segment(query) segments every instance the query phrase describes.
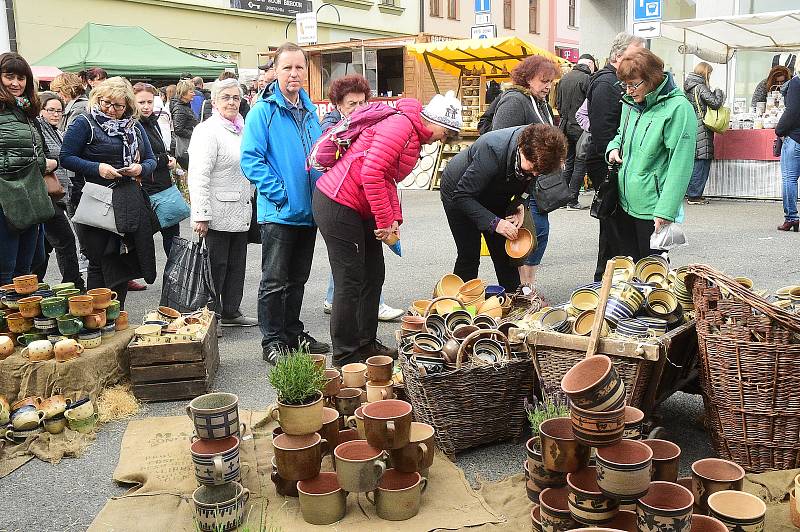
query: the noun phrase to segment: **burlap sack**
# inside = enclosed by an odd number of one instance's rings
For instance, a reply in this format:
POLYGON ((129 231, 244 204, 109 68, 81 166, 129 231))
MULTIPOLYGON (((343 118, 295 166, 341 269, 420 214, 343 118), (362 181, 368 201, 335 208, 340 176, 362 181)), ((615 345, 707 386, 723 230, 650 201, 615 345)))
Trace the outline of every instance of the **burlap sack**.
POLYGON ((94 433, 86 434, 79 433, 66 428, 62 433, 54 435, 45 432, 29 438, 24 442, 16 444, 6 441, 0 443, 0 478, 3 478, 35 457, 53 464, 58 464, 65 457, 80 457, 96 437, 94 433))

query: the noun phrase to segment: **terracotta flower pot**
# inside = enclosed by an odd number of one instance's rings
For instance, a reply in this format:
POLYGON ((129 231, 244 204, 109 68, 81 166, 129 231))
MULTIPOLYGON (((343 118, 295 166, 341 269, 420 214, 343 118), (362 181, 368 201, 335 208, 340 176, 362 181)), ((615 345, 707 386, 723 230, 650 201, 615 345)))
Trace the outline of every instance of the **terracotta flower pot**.
POLYGON ((642 438, 642 426, 644 418, 644 413, 637 408, 625 405, 625 428, 623 434, 623 439, 631 439, 638 440, 642 438))
POLYGON ((690 491, 680 485, 668 482, 655 481, 650 484, 647 494, 640 498, 637 503, 637 514, 640 524, 646 525, 640 529, 648 532, 659 532, 663 530, 690 531, 692 508, 694 500, 690 491))
POLYGON ((567 481, 569 492, 568 500, 570 512, 574 520, 581 524, 588 525, 600 525, 613 518, 618 511, 619 501, 605 496, 600 490, 597 483, 597 473, 595 467, 586 467, 577 472, 567 474, 567 481))
POLYGON ((313 401, 302 405, 289 405, 278 401, 277 405, 271 405, 267 411, 267 416, 278 422, 285 433, 292 435, 301 435, 310 434, 318 431, 322 428, 323 410, 323 397, 321 392, 317 392, 317 394, 313 401))
POLYGON ((642 440, 642 442, 653 450, 652 469, 652 480, 655 481, 677 482, 681 450, 679 446, 670 441, 655 439, 642 440))
POLYGON ((726 525, 729 530, 740 532, 763 532, 764 528, 766 505, 763 500, 756 496, 742 491, 724 490, 709 495, 708 499, 709 515, 717 519, 726 525))
POLYGON ((542 530, 545 531, 559 532, 574 529, 576 524, 571 514, 568 500, 569 494, 568 488, 547 488, 540 493, 539 499, 541 518, 542 530))
POLYGON ((527 463, 527 469, 530 478, 541 490, 550 487, 560 488, 566 486, 566 473, 547 470, 544 466, 541 448, 540 437, 536 436, 526 441, 527 463))
POLYGON ((715 492, 727 490, 742 490, 745 471, 736 463, 726 460, 714 458, 709 458, 695 461, 692 466, 693 492, 695 503, 703 514, 708 512, 708 497, 715 492))
MULTIPOLYGON (((691 524, 691 532, 728 532, 727 526, 716 518, 695 513, 692 515, 691 524)), ((797 522, 794 526, 800 526, 797 522)))
POLYGON ((572 430, 572 422, 570 418, 565 417, 546 420, 539 426, 542 448, 543 464, 547 470, 565 473, 577 471, 588 464, 590 448, 582 444, 575 439, 572 430))
POLYGON ((650 471, 653 453, 649 447, 640 442, 632 440, 621 440, 617 445, 597 449, 596 460, 598 485, 603 493, 610 497, 626 500, 638 499, 646 494, 650 485, 650 471))
POLYGON ((576 440, 585 445, 593 447, 604 447, 616 444, 622 439, 625 426, 624 422, 625 406, 615 410, 598 412, 585 410, 573 405, 571 405, 571 416, 573 433, 576 440))
POLYGON ((610 358, 604 355, 596 355, 582 360, 570 369, 562 378, 561 387, 574 405, 582 409, 592 411, 604 411, 620 409, 625 403, 625 385, 614 368, 610 358))

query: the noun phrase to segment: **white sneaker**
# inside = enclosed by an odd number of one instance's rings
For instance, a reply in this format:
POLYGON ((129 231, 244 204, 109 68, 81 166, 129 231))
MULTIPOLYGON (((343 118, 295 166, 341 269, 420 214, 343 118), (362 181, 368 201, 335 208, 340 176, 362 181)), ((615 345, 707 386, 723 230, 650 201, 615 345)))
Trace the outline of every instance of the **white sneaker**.
POLYGON ((323 312, 326 314, 331 314, 332 307, 332 303, 326 300, 324 300, 323 305, 323 312))
POLYGON ((378 313, 378 319, 381 321, 392 321, 396 320, 402 316, 406 312, 404 310, 400 309, 393 308, 384 303, 379 306, 378 313))

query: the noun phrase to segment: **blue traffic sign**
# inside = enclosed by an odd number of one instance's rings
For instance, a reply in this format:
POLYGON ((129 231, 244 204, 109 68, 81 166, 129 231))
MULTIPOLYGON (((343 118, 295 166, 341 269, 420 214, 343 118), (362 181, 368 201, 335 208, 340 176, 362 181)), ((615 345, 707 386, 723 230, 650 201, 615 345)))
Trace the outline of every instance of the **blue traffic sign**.
POLYGON ((662 18, 662 6, 663 0, 634 0, 634 13, 633 20, 636 21, 659 20, 662 18))
POLYGON ((474 9, 475 13, 486 13, 491 12, 491 0, 474 0, 474 9))

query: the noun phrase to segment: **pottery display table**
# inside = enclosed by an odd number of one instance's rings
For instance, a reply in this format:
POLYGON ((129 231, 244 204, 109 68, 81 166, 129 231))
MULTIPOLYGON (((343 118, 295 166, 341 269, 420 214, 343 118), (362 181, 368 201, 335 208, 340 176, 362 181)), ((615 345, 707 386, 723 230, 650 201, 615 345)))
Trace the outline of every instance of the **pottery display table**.
POLYGON ((14 353, 4 360, 0 360, 0 395, 4 396, 11 402, 23 397, 32 396, 48 397, 57 391, 69 397, 88 396, 94 398, 105 388, 117 384, 128 377, 129 369, 128 355, 126 348, 133 335, 133 329, 118 332, 99 347, 85 350, 80 357, 64 362, 51 361, 31 362, 21 355, 21 349, 17 349, 14 353))

